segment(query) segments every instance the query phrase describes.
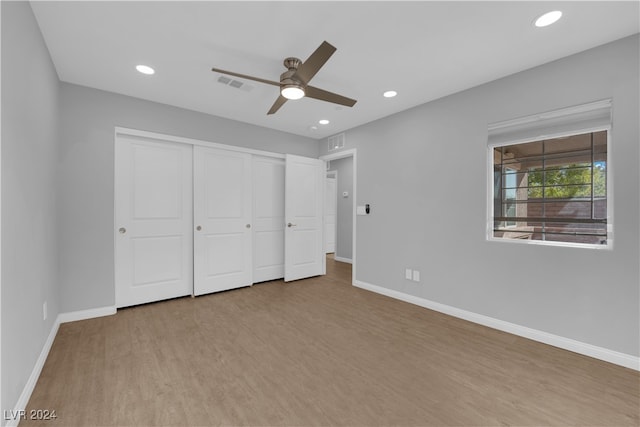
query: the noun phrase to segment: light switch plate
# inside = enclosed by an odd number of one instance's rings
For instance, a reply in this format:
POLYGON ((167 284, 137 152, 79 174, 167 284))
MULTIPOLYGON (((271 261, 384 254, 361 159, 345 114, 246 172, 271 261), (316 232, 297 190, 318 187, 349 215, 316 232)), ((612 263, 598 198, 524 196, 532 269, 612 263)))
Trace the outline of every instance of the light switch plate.
POLYGON ((420 281, 420 272, 416 270, 414 270, 413 273, 413 281, 418 282, 420 281))
POLYGON ((408 280, 412 280, 412 270, 407 268, 405 271, 405 278, 408 280))

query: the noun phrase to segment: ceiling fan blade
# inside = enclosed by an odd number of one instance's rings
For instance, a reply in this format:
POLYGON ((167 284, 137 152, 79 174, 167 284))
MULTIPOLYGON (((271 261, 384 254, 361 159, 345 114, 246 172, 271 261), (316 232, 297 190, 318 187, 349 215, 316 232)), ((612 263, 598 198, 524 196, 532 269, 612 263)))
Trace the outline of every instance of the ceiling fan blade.
POLYGON ((273 114, 278 111, 281 106, 287 101, 287 98, 286 98, 281 95, 276 99, 276 100, 269 111, 268 111, 267 115, 269 115, 273 114))
POLYGON ((327 91, 311 86, 307 86, 305 89, 305 96, 307 97, 325 101, 345 106, 352 107, 358 101, 353 99, 349 98, 327 91))
POLYGON ((323 42, 309 57, 306 61, 299 66, 295 74, 296 77, 305 85, 310 81, 336 50, 336 48, 324 40, 323 42))
POLYGON ((268 80, 255 77, 242 74, 229 71, 215 68, 210 69, 214 72, 218 72, 224 74, 237 77, 246 79, 256 81, 267 84, 278 86, 280 86, 280 84, 281 83, 268 80))

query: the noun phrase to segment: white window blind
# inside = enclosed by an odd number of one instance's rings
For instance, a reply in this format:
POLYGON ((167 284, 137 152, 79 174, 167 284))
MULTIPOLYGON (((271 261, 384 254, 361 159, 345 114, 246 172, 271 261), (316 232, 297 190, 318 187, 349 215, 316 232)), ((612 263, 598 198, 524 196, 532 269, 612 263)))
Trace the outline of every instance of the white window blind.
POLYGON ((545 139, 556 136, 595 129, 601 129, 611 125, 611 98, 594 102, 514 119, 493 123, 488 126, 488 141, 490 145, 495 145, 545 139))

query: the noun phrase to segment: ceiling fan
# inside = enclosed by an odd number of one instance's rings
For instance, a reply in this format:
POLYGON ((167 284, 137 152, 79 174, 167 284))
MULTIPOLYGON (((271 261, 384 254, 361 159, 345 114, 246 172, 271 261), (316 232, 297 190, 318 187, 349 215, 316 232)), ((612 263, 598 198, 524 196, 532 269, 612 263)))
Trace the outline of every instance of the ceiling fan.
POLYGON ((212 71, 255 81, 280 87, 280 94, 267 114, 273 114, 288 100, 295 100, 306 96, 307 97, 351 107, 358 101, 343 96, 308 85, 308 83, 336 50, 334 46, 325 41, 309 56, 309 58, 304 62, 294 57, 289 57, 284 60, 284 65, 288 70, 281 74, 279 82, 272 81, 237 73, 216 68, 212 68, 212 71))

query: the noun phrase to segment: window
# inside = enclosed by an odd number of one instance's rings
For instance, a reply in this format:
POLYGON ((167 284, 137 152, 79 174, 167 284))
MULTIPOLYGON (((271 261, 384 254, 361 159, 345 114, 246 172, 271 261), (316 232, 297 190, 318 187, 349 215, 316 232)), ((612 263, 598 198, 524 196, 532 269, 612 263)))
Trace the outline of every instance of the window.
POLYGON ((554 136, 533 138, 525 134, 549 132, 549 121, 541 115, 491 127, 489 133, 491 167, 493 171, 492 199, 488 235, 491 240, 516 240, 561 245, 596 247, 609 247, 611 243, 611 212, 608 151, 609 142, 610 103, 598 103, 596 108, 573 107, 570 114, 549 113, 554 127, 561 125, 566 128, 554 136), (584 131, 570 132, 566 130, 577 119, 584 131), (522 141, 512 143, 504 142, 490 143, 500 139, 522 141))
MULTIPOLYGON (((503 216, 509 218, 513 218, 517 217, 516 205, 517 207, 517 198, 516 191, 518 188, 517 177, 518 179, 518 174, 517 170, 505 166, 504 168, 500 168, 504 178, 502 181, 504 182, 504 186, 502 190, 502 199, 500 203, 502 206, 503 216)), ((505 220, 505 226, 510 227, 518 226, 515 220, 505 220)))

